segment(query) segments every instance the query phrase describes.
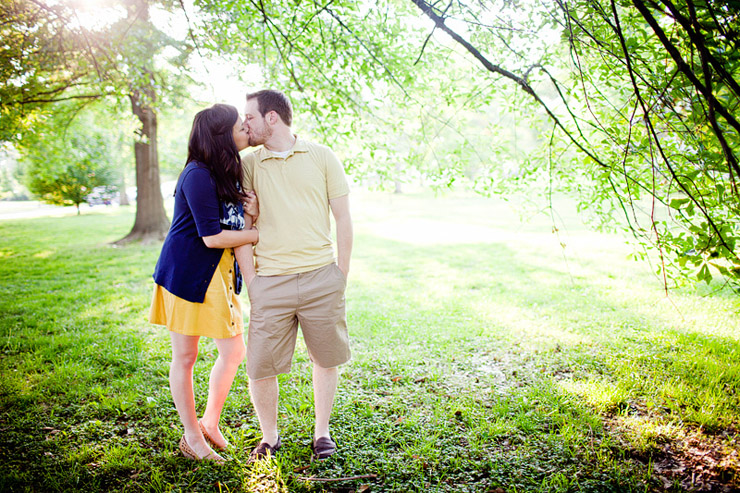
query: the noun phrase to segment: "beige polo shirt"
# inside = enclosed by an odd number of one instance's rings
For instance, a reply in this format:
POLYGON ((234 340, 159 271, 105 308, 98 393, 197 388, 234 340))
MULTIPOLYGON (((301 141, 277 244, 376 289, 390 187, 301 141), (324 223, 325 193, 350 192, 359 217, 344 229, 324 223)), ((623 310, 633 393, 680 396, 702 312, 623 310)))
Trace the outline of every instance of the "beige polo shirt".
POLYGON ((298 139, 287 157, 282 159, 263 147, 245 156, 242 161, 245 173, 245 190, 254 190, 258 196, 260 213, 256 225, 259 231, 259 241, 255 248, 257 274, 265 276, 293 274, 314 270, 334 261, 334 251, 331 235, 329 200, 348 194, 349 188, 343 167, 338 159, 328 147, 298 139))

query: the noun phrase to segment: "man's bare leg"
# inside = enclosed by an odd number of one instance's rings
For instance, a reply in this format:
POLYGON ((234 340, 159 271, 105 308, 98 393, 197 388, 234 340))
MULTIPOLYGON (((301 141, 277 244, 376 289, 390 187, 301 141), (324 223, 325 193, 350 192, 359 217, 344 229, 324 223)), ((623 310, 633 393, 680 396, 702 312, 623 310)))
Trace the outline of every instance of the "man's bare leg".
POLYGON ((332 411, 338 380, 338 370, 336 367, 332 368, 323 368, 314 363, 313 370, 313 381, 315 408, 315 423, 314 440, 323 437, 330 437, 329 422, 332 411))
POLYGON ((272 446, 276 445, 278 440, 277 417, 277 409, 279 393, 278 381, 276 376, 257 380, 250 379, 249 383, 251 398, 257 414, 263 436, 261 441, 272 446))

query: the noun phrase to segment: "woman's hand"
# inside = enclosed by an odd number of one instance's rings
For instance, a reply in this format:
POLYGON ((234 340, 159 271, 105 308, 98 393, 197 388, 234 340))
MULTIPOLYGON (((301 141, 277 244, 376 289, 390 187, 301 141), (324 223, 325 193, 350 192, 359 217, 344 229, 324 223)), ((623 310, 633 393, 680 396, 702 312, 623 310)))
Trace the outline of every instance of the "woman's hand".
POLYGON ((254 191, 246 192, 247 197, 245 203, 245 209, 248 215, 252 216, 255 221, 259 214, 259 208, 258 199, 254 191))

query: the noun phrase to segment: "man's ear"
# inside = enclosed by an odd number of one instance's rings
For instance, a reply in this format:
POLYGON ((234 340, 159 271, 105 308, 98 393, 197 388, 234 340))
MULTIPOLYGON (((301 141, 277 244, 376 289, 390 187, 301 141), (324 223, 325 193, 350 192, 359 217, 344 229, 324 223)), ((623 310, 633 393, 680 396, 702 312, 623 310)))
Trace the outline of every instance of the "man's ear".
POLYGON ((278 115, 277 114, 275 111, 270 111, 269 113, 268 111, 267 118, 268 122, 272 125, 275 125, 277 122, 278 115))

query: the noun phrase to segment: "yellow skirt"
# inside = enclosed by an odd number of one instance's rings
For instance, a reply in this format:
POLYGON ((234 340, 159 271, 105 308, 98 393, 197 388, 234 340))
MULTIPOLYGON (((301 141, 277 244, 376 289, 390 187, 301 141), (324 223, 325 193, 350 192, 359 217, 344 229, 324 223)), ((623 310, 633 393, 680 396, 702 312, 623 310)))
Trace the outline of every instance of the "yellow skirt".
POLYGON ((234 271, 234 251, 230 249, 225 249, 208 287, 203 303, 193 303, 173 295, 163 287, 155 284, 149 319, 151 323, 166 326, 169 330, 180 334, 194 336, 202 336, 221 339, 233 337, 242 333, 244 329, 242 311, 239 297, 234 291, 235 278, 234 271))

